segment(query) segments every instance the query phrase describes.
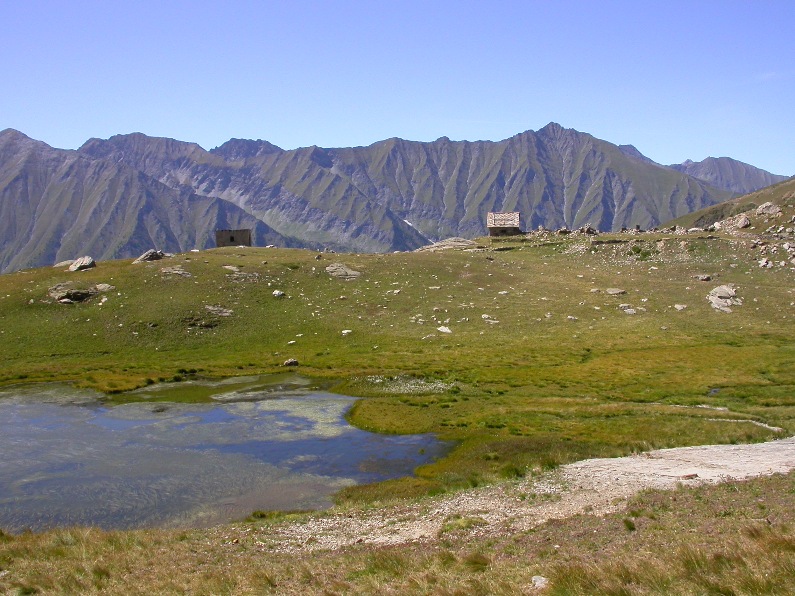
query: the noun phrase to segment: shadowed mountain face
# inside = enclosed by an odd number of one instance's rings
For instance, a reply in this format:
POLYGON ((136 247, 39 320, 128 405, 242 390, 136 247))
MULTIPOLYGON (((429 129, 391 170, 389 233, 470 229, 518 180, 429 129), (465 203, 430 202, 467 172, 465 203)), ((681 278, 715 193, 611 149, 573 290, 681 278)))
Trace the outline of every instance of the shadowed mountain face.
POLYGON ((171 188, 125 164, 103 159, 90 159, 78 152, 57 150, 15 132, 0 132, 0 271, 10 271, 32 266, 46 265, 87 254, 99 260, 137 256, 149 248, 158 247, 168 251, 181 251, 214 246, 216 228, 252 228, 261 242, 289 244, 289 241, 241 209, 226 201, 198 195, 182 188, 171 188))
MULTIPOLYGON (((604 231, 639 225, 645 229, 735 196, 733 192, 710 185, 690 175, 652 162, 631 146, 620 147, 553 123, 537 132, 528 131, 502 141, 454 142, 444 137, 429 143, 390 139, 365 147, 327 149, 312 147, 286 151, 265 141, 233 139, 210 152, 193 143, 133 134, 88 140, 78 151, 57 150, 10 129, 0 133, 0 270, 9 271, 89 254, 98 259, 133 257, 150 248, 177 251, 213 246, 216 228, 252 228, 254 243, 366 252, 408 250, 451 236, 473 237, 484 234, 488 211, 520 211, 524 228, 592 225, 604 231)), ((728 167, 718 181, 749 185, 747 180, 733 180, 755 169, 728 167)))

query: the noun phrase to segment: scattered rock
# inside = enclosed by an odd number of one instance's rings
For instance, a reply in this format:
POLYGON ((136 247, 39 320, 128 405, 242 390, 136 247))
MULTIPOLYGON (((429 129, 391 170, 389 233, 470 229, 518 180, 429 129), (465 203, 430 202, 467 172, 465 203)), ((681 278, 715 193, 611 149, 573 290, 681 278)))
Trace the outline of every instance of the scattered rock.
POLYGON ((139 264, 144 262, 148 262, 152 261, 159 260, 165 257, 165 253, 159 250, 151 249, 145 252, 136 259, 132 264, 139 264))
POLYGON ((608 288, 604 291, 609 295, 614 296, 619 295, 623 295, 627 293, 626 290, 625 290, 618 288, 608 288))
POLYGON ((115 286, 108 284, 104 283, 100 283, 93 286, 95 290, 99 293, 103 293, 111 291, 115 289, 115 286))
POLYGON ((458 237, 455 237, 440 241, 430 245, 421 247, 414 252, 434 252, 455 249, 471 249, 479 247, 474 241, 458 237))
POLYGON ((290 367, 299 366, 299 362, 295 359, 291 358, 286 360, 283 364, 283 366, 288 367, 290 367))
POLYGON ((687 305, 683 304, 675 304, 674 306, 675 310, 680 311, 682 311, 686 309, 687 307, 687 305))
POLYGON ((341 334, 343 335, 341 336, 346 336, 352 333, 352 330, 348 329, 344 329, 346 330, 342 330, 341 334))
POLYGON ((217 305, 206 305, 205 308, 207 310, 211 313, 218 316, 224 317, 228 317, 232 315, 234 311, 222 307, 217 305))
POLYGON ((282 298, 286 295, 285 294, 283 291, 279 290, 274 290, 272 294, 274 298, 282 298))
POLYGON ((326 272, 333 277, 349 280, 360 278, 361 272, 349 268, 341 263, 333 263, 325 268, 326 272))
POLYGON ((733 231, 747 228, 751 226, 751 221, 745 213, 742 213, 737 215, 715 223, 712 227, 716 230, 733 231))
POLYGON ((161 268, 160 272, 165 275, 176 275, 188 278, 192 277, 192 274, 184 270, 181 266, 177 265, 178 266, 161 268))
POLYGON ((745 214, 741 214, 735 217, 735 225, 738 229, 742 229, 747 228, 751 226, 751 222, 749 218, 745 214))
POLYGON ((780 214, 782 210, 779 206, 774 204, 771 202, 766 202, 756 208, 755 214, 758 216, 775 216, 780 214))
POLYGON ((96 267, 96 263, 92 257, 88 256, 84 256, 77 259, 68 267, 68 271, 80 271, 96 267))
POLYGON ((742 300, 736 297, 736 292, 733 285, 722 285, 715 288, 708 294, 706 298, 710 303, 713 308, 721 312, 728 313, 732 313, 731 306, 742 305, 742 300))
POLYGON ((448 334, 452 333, 452 331, 449 327, 443 326, 441 326, 437 328, 437 331, 448 334))
POLYGON ((693 276, 693 278, 699 281, 706 282, 708 282, 712 280, 711 276, 707 274, 698 274, 693 276))

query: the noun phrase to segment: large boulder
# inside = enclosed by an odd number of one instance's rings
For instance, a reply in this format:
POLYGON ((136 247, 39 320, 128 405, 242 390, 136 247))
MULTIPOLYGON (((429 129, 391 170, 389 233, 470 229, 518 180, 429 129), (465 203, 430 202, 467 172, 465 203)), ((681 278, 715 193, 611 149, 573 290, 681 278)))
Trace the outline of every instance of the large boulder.
POLYGON ((69 266, 68 271, 80 271, 96 267, 96 263, 92 257, 88 256, 84 256, 77 259, 69 266))
POLYGON ((132 262, 136 264, 158 260, 159 260, 165 257, 165 253, 159 250, 151 249, 145 252, 132 262))
POLYGON ((712 307, 720 312, 731 313, 731 306, 742 305, 742 299, 736 296, 736 291, 733 285, 729 284, 719 286, 710 291, 706 298, 712 307))

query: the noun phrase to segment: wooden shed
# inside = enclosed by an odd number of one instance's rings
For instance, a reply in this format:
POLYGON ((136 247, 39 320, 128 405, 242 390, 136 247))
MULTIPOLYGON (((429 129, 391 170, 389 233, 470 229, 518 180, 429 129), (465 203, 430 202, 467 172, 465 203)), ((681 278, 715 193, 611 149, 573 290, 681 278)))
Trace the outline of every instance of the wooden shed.
POLYGON ((235 230, 216 230, 216 247, 235 246, 252 246, 251 233, 251 229, 239 229, 235 230))
POLYGON ((502 236, 509 236, 522 234, 520 223, 520 212, 489 212, 487 216, 487 225, 489 236, 493 237, 502 236))

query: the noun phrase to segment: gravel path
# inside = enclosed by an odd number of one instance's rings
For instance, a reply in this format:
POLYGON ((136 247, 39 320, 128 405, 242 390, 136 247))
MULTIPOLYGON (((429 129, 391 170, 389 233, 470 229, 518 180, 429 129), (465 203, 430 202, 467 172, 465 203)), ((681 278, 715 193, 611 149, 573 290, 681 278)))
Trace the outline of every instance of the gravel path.
POLYGON ((585 460, 564 466, 554 472, 544 476, 459 492, 447 497, 435 498, 408 505, 379 508, 372 511, 322 513, 298 523, 279 525, 251 533, 271 549, 283 552, 341 548, 362 543, 385 545, 434 541, 445 524, 468 521, 474 535, 492 535, 531 528, 552 519, 559 519, 587 511, 599 515, 618 510, 627 498, 644 489, 671 489, 681 483, 688 485, 717 482, 787 472, 795 467, 795 437, 770 442, 746 445, 718 445, 658 450, 628 457, 585 460))

